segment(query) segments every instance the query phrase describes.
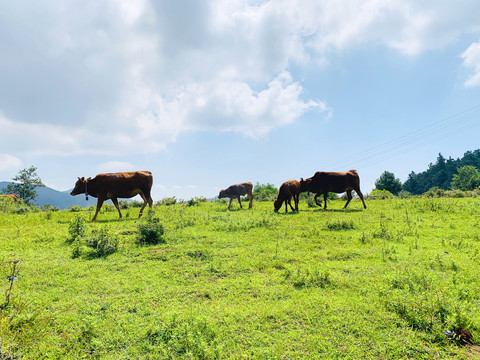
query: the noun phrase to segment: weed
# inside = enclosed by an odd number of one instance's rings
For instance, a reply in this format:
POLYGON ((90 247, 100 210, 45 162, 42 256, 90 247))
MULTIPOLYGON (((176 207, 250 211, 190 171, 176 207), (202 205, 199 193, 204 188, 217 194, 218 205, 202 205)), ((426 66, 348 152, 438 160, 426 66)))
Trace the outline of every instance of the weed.
POLYGON ((158 217, 155 217, 149 213, 145 221, 139 223, 137 227, 138 228, 137 243, 140 244, 157 244, 165 242, 164 237, 164 229, 158 217))
POLYGON ((72 221, 70 221, 68 230, 70 235, 70 237, 67 242, 71 243, 78 239, 82 239, 85 235, 87 230, 87 224, 85 219, 83 216, 78 214, 74 217, 72 221))
POLYGON ((118 239, 116 235, 110 230, 106 226, 95 233, 92 233, 89 238, 85 240, 87 246, 93 249, 95 257, 104 257, 116 252, 118 248, 118 239))

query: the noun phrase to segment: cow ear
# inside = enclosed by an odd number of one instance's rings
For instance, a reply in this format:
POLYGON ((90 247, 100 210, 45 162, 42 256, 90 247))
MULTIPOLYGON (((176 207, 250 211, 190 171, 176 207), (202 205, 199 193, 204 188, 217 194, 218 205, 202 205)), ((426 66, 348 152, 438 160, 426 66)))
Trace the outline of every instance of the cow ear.
POLYGON ((86 180, 89 181, 93 178, 90 177, 86 180))
POLYGON ((304 179, 302 178, 300 178, 300 181, 304 181, 304 179))

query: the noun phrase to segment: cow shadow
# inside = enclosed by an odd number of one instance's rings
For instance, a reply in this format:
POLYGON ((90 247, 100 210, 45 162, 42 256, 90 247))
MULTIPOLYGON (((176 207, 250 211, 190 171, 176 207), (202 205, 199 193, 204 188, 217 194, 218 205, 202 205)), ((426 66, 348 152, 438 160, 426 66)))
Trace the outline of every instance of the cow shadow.
POLYGON ((312 211, 315 212, 329 212, 340 213, 344 213, 361 212, 365 210, 363 209, 332 209, 328 208, 328 209, 319 208, 312 211))

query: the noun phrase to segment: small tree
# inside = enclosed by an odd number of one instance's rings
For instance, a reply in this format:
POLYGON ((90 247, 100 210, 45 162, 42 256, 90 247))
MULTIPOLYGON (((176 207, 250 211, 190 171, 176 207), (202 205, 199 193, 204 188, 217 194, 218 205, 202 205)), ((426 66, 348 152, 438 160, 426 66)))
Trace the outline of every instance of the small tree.
POLYGON ((451 184, 452 189, 456 189, 464 191, 473 190, 480 186, 480 173, 475 167, 470 165, 466 165, 457 169, 458 174, 454 174, 452 179, 451 184))
POLYGON ((277 197, 278 190, 274 185, 269 183, 265 184, 261 184, 257 182, 254 187, 253 192, 254 199, 258 201, 264 201, 273 200, 277 197))
POLYGON ((31 204, 35 199, 38 196, 36 190, 35 190, 37 186, 45 186, 36 172, 37 168, 33 166, 29 167, 31 168, 20 170, 18 174, 14 177, 12 179, 14 183, 7 184, 7 187, 2 190, 5 193, 13 193, 17 195, 22 199, 28 204, 31 204))
POLYGON ((376 180, 375 185, 377 190, 386 190, 390 192, 394 195, 396 196, 402 189, 402 185, 401 181, 397 178, 394 177, 396 176, 392 173, 387 171, 384 171, 381 175, 379 179, 376 180))

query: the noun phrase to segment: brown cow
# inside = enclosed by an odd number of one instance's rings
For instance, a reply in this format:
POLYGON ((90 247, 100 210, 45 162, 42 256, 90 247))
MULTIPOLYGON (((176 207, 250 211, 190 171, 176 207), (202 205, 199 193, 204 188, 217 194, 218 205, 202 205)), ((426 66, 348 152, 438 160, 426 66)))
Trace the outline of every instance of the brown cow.
POLYGON ((252 208, 253 196, 252 192, 253 188, 253 184, 250 182, 246 182, 244 183, 232 185, 226 189, 221 190, 218 197, 221 198, 230 198, 228 209, 230 209, 231 204, 234 198, 237 198, 241 208, 243 208, 241 203, 240 196, 247 195, 250 200, 249 204, 249 208, 252 208))
POLYGON ((277 213, 285 201, 285 213, 288 213, 287 202, 290 207, 292 211, 298 211, 299 198, 300 190, 300 183, 296 180, 290 180, 283 183, 280 187, 279 192, 277 198, 274 202, 275 213, 276 211, 277 213), (295 205, 295 210, 291 204, 291 198, 293 197, 295 205))
POLYGON ((324 209, 327 209, 327 200, 328 192, 342 193, 347 192, 347 202, 344 207, 345 210, 352 198, 352 189, 356 192, 362 201, 364 207, 366 210, 366 207, 362 193, 360 189, 360 182, 358 174, 356 170, 350 170, 347 172, 316 172, 313 177, 303 180, 303 177, 300 182, 300 192, 309 191, 317 194, 314 198, 317 205, 321 207, 322 205, 318 203, 317 197, 322 194, 324 195, 324 209))
POLYGON ((142 216, 144 209, 148 203, 150 208, 152 208, 153 201, 150 194, 153 181, 153 177, 150 171, 136 171, 132 172, 109 173, 99 174, 94 178, 78 178, 74 188, 70 193, 72 196, 85 193, 88 201, 88 195, 98 198, 96 212, 92 220, 95 221, 104 201, 111 199, 118 211, 120 219, 122 216, 117 198, 129 198, 140 195, 145 202, 140 210, 139 217, 142 216))
POLYGON ((0 197, 11 198, 15 201, 18 201, 19 199, 19 197, 15 194, 1 194, 0 197))

